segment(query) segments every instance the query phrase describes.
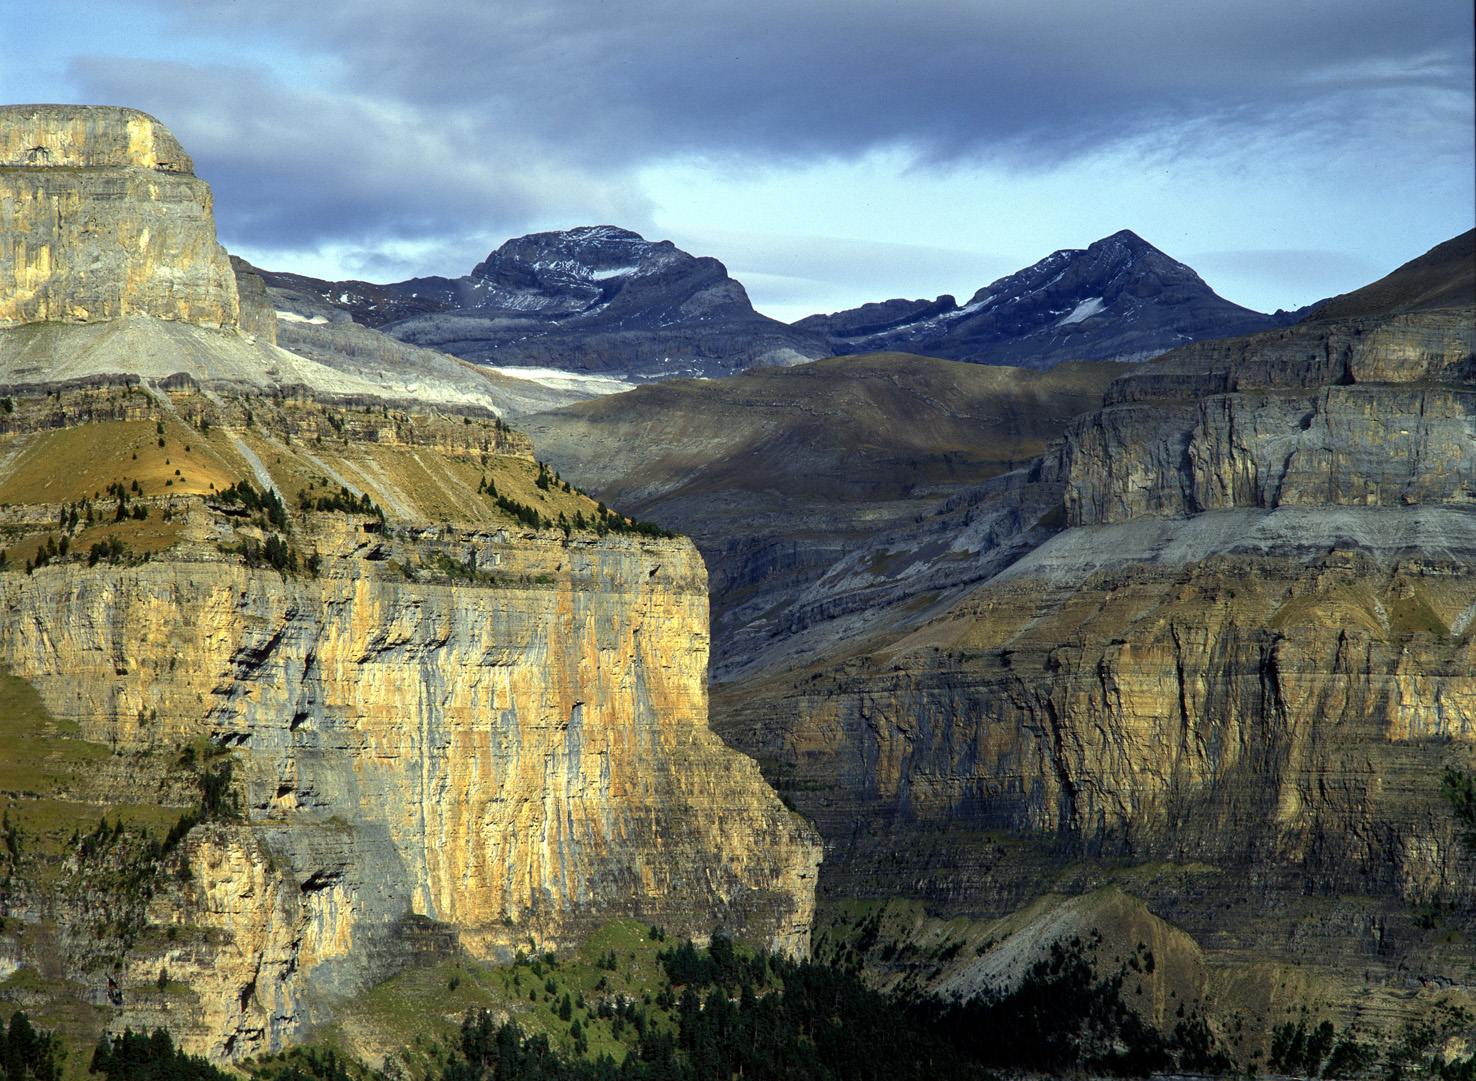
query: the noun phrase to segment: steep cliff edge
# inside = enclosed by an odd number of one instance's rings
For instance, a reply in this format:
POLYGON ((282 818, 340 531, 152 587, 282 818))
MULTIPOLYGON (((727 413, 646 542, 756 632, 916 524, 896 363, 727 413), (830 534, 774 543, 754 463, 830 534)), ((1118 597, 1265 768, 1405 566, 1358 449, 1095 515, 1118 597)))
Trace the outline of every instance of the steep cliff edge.
POLYGON ((631 522, 560 481, 478 397, 454 415, 388 408, 394 394, 360 373, 351 381, 275 347, 252 313, 266 295, 245 264, 234 267, 214 240, 208 192, 162 126, 131 111, 27 106, 0 113, 8 259, 0 265, 0 378, 0 792, 6 842, 0 862, 0 998, 90 1044, 101 1031, 166 1024, 185 1046, 224 1060, 281 1048, 373 983, 420 962, 570 948, 612 915, 636 918, 703 940, 717 927, 791 953, 806 953, 819 847, 811 829, 782 805, 751 762, 725 747, 706 727, 707 574, 691 542, 631 522), (41 228, 63 202, 60 233, 41 228), (91 234, 67 233, 74 210, 91 234))
MULTIPOLYGON (((1364 316, 1343 305, 1328 317, 1242 339, 1188 346, 1122 377, 1045 457, 912 527, 881 536, 828 572, 732 682, 714 688, 714 718, 727 739, 753 754, 827 839, 822 898, 916 897, 941 914, 994 920, 1051 892, 1077 893, 1114 882, 1190 933, 1204 950, 1220 1033, 1241 1022, 1260 1034, 1298 1008, 1388 1029, 1419 1018, 1442 995, 1469 1006, 1476 997, 1476 863, 1438 791, 1442 770, 1476 768, 1476 435, 1471 306, 1419 308, 1393 303, 1364 316)), ((1470 243, 1452 257, 1470 297, 1470 243)))
MULTIPOLYGON (((806 827, 781 805, 751 762, 724 747, 706 726, 707 576, 691 542, 595 531, 596 506, 578 494, 541 488, 533 461, 472 450, 482 426, 446 423, 440 447, 435 422, 397 415, 376 442, 328 446, 309 435, 302 418, 329 415, 321 407, 253 401, 249 428, 225 426, 248 412, 241 404, 192 429, 180 419, 211 403, 187 394, 163 401, 117 390, 89 392, 159 419, 113 419, 94 399, 86 411, 63 395, 62 415, 102 417, 57 428, 20 421, 58 409, 58 398, 17 402, 0 491, 12 497, 52 482, 54 502, 11 504, 3 513, 9 571, 0 575, 0 664, 35 687, 52 714, 108 753, 109 770, 63 794, 82 833, 111 806, 166 802, 185 814, 192 788, 174 774, 188 747, 231 762, 240 816, 197 826, 178 847, 194 878, 179 882, 164 859, 160 891, 87 948, 89 862, 60 829, 45 843, 76 891, 47 888, 36 864, 1 889, 6 914, 66 929, 46 958, 14 939, 12 963, 85 985, 84 999, 106 1006, 97 963, 109 964, 126 1002, 114 1026, 151 1020, 142 992, 163 967, 195 995, 170 1020, 178 1036, 220 1058, 274 1049, 330 1015, 334 1002, 415 961, 426 942, 490 959, 574 945, 611 915, 632 916, 702 939, 718 925, 790 952, 805 953, 818 852, 806 827), (250 511, 221 492, 252 481, 255 468, 304 507, 328 498, 333 510, 250 511), (530 530, 480 489, 490 482, 504 498, 588 527, 530 530), (119 496, 93 499, 93 472, 117 467, 119 496), (96 462, 69 475, 55 468, 85 446, 96 462), (186 476, 157 470, 166 454, 186 464, 186 476)), ((30 784, 5 798, 12 824, 43 833, 51 797, 30 784)))
POLYGON ((348 337, 298 322, 278 348, 276 302, 253 267, 227 254, 216 239, 210 186, 194 175, 191 160, 162 123, 132 109, 63 105, 0 106, 0 391, 188 378, 199 386, 227 394, 305 394, 342 404, 422 408, 432 404, 487 416, 565 401, 530 381, 504 377, 434 351, 409 348, 374 331, 348 337))
POLYGON ((121 108, 34 105, 0 107, 0 215, 5 221, 9 249, 0 260, 0 327, 43 320, 89 322, 140 314, 216 327, 240 325, 241 310, 235 277, 225 250, 215 240, 210 188, 193 175, 193 162, 165 128, 148 115, 121 108))

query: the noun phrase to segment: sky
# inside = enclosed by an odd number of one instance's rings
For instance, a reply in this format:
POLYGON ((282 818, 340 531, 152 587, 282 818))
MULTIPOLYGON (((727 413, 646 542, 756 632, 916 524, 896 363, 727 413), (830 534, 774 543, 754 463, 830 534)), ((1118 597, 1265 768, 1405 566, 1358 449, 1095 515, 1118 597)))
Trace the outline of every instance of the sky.
POLYGON ((1000 276, 1127 228, 1198 271, 1221 296, 1258 310, 1290 309, 1358 287, 1476 224, 1472 6, 1452 0, 538 0, 0 0, 0 100, 132 106, 156 116, 177 136, 214 192, 218 236, 228 249, 267 269, 380 282, 466 273, 506 239, 540 231, 610 223, 723 261, 762 312, 786 321, 894 297, 967 296, 1000 276))

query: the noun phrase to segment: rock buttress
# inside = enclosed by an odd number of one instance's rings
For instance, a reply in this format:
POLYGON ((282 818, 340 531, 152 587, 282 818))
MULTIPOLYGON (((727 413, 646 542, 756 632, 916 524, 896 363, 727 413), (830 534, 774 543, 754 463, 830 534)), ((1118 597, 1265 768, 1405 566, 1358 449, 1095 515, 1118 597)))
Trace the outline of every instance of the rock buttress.
MULTIPOLYGON (((194 1043, 220 1058, 276 1047, 322 1014, 323 1005, 407 964, 405 920, 430 920, 483 959, 509 958, 517 948, 570 946, 611 915, 632 917, 703 939, 718 927, 791 953, 807 953, 818 847, 808 827, 782 806, 751 761, 723 746, 706 725, 707 606, 705 570, 688 541, 587 540, 497 533, 469 540, 470 560, 503 585, 457 586, 407 582, 364 560, 333 560, 320 580, 256 572, 229 563, 157 560, 130 568, 62 566, 0 576, 0 660, 39 688, 49 707, 126 760, 144 763, 206 734, 236 760, 246 821, 190 834, 195 881, 156 901, 154 917, 220 928, 221 948, 167 958, 169 972, 231 991, 232 1006, 200 1018, 194 1043)), ((138 961, 145 982, 161 961, 138 961)))
POLYGON ((147 114, 123 108, 47 105, 0 107, 0 327, 43 321, 92 322, 139 314, 215 327, 240 326, 240 309, 235 276, 225 251, 216 241, 210 187, 193 175, 193 163, 166 128, 147 114))

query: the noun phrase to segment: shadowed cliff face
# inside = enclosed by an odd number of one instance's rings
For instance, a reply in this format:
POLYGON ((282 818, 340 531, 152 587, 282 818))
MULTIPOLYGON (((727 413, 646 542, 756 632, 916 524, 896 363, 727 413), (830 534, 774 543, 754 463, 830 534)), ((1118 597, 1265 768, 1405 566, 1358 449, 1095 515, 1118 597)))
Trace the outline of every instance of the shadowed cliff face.
MULTIPOLYGON (((1205 948, 1222 1010, 1311 1005, 1341 1019, 1400 1025, 1433 1001, 1407 988, 1469 988, 1476 928, 1476 865, 1437 789, 1443 769, 1476 769, 1476 398, 1471 379, 1473 313, 1469 307, 1408 310, 1390 278, 1381 283, 1382 313, 1324 319, 1237 340, 1188 346, 1127 374, 1039 461, 914 525, 880 536, 827 571, 733 680, 714 689, 715 724, 815 821, 828 845, 821 890, 829 897, 918 897, 940 913, 995 919, 1052 891, 1072 893, 1115 882, 1188 931, 1205 948), (1288 965, 1312 966, 1318 985, 1276 983, 1288 965)), ((1469 243, 1451 264, 1470 281, 1469 243)))

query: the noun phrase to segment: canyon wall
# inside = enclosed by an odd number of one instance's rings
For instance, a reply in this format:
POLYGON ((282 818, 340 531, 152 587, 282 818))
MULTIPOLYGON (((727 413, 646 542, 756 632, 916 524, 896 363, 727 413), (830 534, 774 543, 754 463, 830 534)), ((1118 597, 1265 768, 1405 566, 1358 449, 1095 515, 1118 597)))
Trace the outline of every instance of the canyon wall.
MULTIPOLYGON (((196 829, 186 845, 197 878, 152 912, 161 925, 201 924, 223 933, 219 950, 148 951, 136 961, 145 982, 161 963, 198 990, 212 1055, 231 1056, 278 1047, 333 1002, 406 964, 406 920, 427 920, 478 957, 509 960, 515 950, 572 946, 612 915, 632 916, 702 939, 719 925, 792 953, 806 953, 817 850, 805 830, 768 790, 752 763, 725 748, 706 727, 706 581, 700 560, 688 541, 565 540, 494 533, 448 535, 444 529, 382 542, 369 560, 350 531, 319 533, 327 568, 320 579, 296 579, 209 557, 202 541, 185 541, 176 557, 115 570, 68 565, 0 576, 0 662, 36 686, 52 711, 128 762, 168 756, 204 734, 236 760, 245 821, 196 829), (503 584, 433 585, 382 573, 383 562, 430 544, 503 584)), ((138 783, 157 783, 144 766, 138 783)))
MULTIPOLYGON (((1476 860, 1439 788, 1443 771, 1476 769, 1476 400, 1471 381, 1474 314, 1465 306, 1309 322, 1243 339, 1187 346, 1125 375, 1035 464, 914 526, 884 535, 828 572, 803 600, 806 615, 736 679, 714 688, 715 722, 819 828, 828 846, 821 887, 827 898, 917 897, 935 914, 994 919, 1045 896, 1119 884, 1194 936, 1217 972, 1218 1027, 1236 1010, 1267 1027, 1288 1007, 1386 1027, 1417 1019, 1440 992, 1476 997, 1476 860), (1304 964, 1312 984, 1285 974, 1304 964)), ((1453 264, 1470 280, 1469 236, 1453 264)))
POLYGON ((168 1027, 182 1045, 221 1061, 276 1050, 333 1018, 346 1000, 405 968, 467 955, 487 962, 575 946, 611 917, 636 918, 703 941, 719 928, 787 953, 807 954, 819 846, 811 828, 781 804, 751 761, 725 747, 707 727, 707 572, 690 541, 646 535, 534 464, 530 442, 489 413, 511 393, 453 358, 399 350, 330 366, 275 348, 276 313, 259 275, 216 244, 209 189, 164 127, 132 109, 14 105, 0 110, 0 557, 0 682, 40 696, 0 734, 15 753, 0 793, 10 837, 0 888, 0 1000, 52 1009, 89 1045, 101 1029, 168 1027))

